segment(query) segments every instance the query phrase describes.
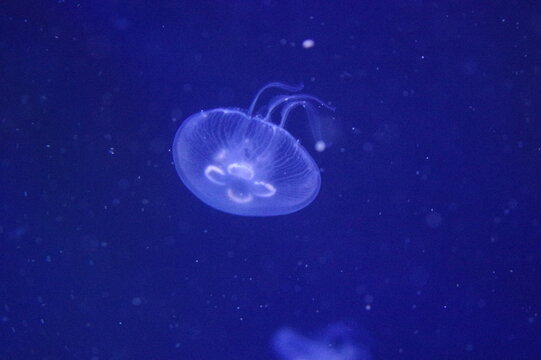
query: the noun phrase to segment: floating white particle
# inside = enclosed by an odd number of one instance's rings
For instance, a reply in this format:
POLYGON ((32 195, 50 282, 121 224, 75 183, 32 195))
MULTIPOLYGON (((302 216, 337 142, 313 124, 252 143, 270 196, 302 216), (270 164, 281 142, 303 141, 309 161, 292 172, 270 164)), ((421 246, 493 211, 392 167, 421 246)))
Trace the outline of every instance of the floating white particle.
POLYGON ((315 41, 312 39, 305 39, 302 43, 303 48, 307 49, 311 48, 315 45, 315 41))
POLYGON ((326 148, 326 145, 324 141, 320 140, 315 143, 315 150, 319 152, 323 152, 326 148))

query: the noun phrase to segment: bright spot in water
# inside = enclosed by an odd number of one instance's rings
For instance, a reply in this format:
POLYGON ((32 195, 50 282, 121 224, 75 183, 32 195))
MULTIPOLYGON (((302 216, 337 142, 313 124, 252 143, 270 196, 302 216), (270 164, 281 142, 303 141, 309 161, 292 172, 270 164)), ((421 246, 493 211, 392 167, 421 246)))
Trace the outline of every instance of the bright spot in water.
POLYGON ((308 49, 314 47, 315 43, 316 42, 312 39, 305 39, 302 44, 303 48, 308 49))
POLYGON ((320 140, 315 143, 315 147, 314 145, 316 151, 321 152, 325 150, 326 149, 326 145, 324 141, 320 140))

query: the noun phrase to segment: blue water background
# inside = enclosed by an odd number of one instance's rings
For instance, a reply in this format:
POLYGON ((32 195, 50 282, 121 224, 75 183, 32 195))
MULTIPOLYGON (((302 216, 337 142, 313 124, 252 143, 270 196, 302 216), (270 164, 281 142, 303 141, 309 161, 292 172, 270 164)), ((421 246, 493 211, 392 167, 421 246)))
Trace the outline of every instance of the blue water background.
POLYGON ((287 325, 309 336, 329 323, 350 322, 357 325, 357 342, 368 347, 375 359, 537 359, 541 353, 541 134, 541 13, 540 6, 518 1, 473 2, 385 1, 73 1, 4 1, 0 8, 0 359, 277 359, 270 346, 273 333, 287 325), (309 149, 323 171, 321 194, 307 209, 287 216, 264 218, 239 217, 221 213, 200 202, 181 183, 172 164, 171 142, 182 120, 200 110, 226 106, 247 107, 257 90, 270 81, 305 84, 306 91, 335 105, 337 129, 343 134, 323 153, 314 152, 307 124, 300 113, 292 120, 290 130, 309 149), (315 40, 312 49, 301 46, 305 39, 315 40))

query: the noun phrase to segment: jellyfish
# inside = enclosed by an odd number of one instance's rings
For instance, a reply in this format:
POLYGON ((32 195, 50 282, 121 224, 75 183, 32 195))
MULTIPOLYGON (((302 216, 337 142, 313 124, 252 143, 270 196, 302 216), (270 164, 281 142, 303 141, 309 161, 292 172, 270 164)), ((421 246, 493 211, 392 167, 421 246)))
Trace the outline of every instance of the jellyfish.
POLYGON ((280 360, 372 360, 371 354, 365 344, 360 344, 354 335, 355 333, 352 328, 342 323, 333 323, 328 326, 316 336, 307 336, 289 327, 285 327, 277 330, 272 339, 272 347, 280 360))
POLYGON ((315 96, 299 93, 302 87, 273 82, 259 90, 248 109, 230 108, 220 108, 202 111, 188 117, 180 126, 175 136, 172 149, 174 162, 178 174, 185 186, 200 200, 213 208, 227 213, 244 216, 268 216, 283 215, 295 212, 309 205, 319 193, 321 181, 319 167, 305 148, 284 128, 294 108, 302 108, 306 113, 319 151, 325 148, 319 126, 319 109, 324 108, 333 112, 334 109, 315 96), (295 94, 280 95, 273 98, 264 112, 255 112, 258 101, 263 92, 272 88, 295 94), (275 123, 274 118, 280 118, 275 123))

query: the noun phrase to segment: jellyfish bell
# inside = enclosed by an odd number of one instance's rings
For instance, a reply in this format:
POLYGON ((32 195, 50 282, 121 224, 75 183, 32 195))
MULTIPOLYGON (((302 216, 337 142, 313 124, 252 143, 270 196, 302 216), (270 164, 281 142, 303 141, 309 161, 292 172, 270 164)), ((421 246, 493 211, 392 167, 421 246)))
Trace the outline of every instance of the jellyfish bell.
MULTIPOLYGON (((318 194, 321 180, 318 166, 308 152, 286 129, 285 125, 293 110, 297 108, 305 109, 312 129, 317 122, 318 107, 334 110, 314 96, 303 94, 280 95, 272 99, 264 113, 254 113, 258 101, 262 93, 271 87, 290 92, 299 92, 303 87, 286 85, 281 83, 271 83, 259 90, 248 110, 229 108, 221 108, 203 111, 192 115, 185 120, 177 131, 173 144, 173 156, 176 169, 182 181, 194 195, 211 207, 232 214, 248 216, 265 216, 282 215, 298 211, 312 202, 318 194), (279 122, 272 122, 275 117, 279 117, 279 122)), ((325 143, 318 145, 324 151, 325 143)))

